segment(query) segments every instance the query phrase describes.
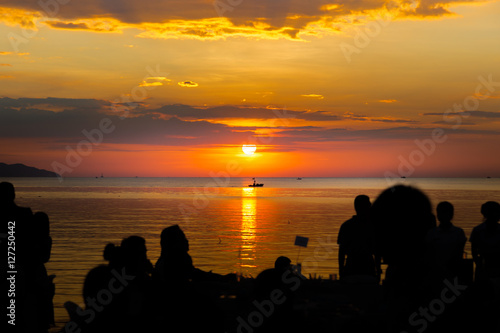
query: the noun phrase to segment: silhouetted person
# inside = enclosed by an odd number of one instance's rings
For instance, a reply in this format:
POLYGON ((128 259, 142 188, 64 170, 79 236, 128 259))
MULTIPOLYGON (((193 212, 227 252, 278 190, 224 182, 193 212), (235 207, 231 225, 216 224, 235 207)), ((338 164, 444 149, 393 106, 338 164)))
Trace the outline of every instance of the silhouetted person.
POLYGON ((122 240, 121 247, 125 271, 127 275, 133 278, 125 289, 123 295, 127 304, 126 311, 128 318, 129 325, 128 329, 131 333, 141 331, 148 327, 149 323, 148 319, 151 311, 154 290, 152 288, 152 280, 151 276, 153 269, 153 265, 147 257, 146 241, 143 237, 135 236, 131 236, 122 240))
MULTIPOLYGON (((71 319, 77 323, 78 327, 83 332, 91 332, 102 333, 111 331, 113 328, 121 330, 126 326, 123 323, 124 314, 122 312, 122 306, 113 292, 112 298, 105 301, 105 305, 97 300, 97 295, 104 290, 103 294, 109 295, 105 290, 110 291, 110 281, 114 281, 115 277, 112 271, 120 273, 124 266, 124 260, 121 248, 110 243, 106 245, 103 254, 104 259, 108 261, 108 265, 100 265, 90 270, 85 278, 83 288, 83 297, 85 305, 85 310, 77 309, 77 305, 70 302, 66 302, 65 306, 68 310, 71 319)), ((124 290, 124 286, 117 283, 114 287, 122 293, 124 290)))
POLYGON ((293 274, 291 263, 291 260, 287 257, 281 256, 276 259, 275 263, 274 268, 267 269, 263 271, 259 274, 255 280, 256 286, 256 295, 258 299, 265 299, 270 297, 270 293, 275 289, 287 289, 285 281, 289 278, 286 274, 288 272, 293 274))
POLYGON ((234 279, 234 275, 223 276, 209 272, 205 272, 194 267, 189 251, 189 243, 184 233, 177 224, 164 229, 161 234, 161 255, 154 268, 153 277, 155 285, 159 292, 157 302, 156 325, 162 327, 179 327, 185 332, 212 331, 222 331, 222 319, 210 294, 210 283, 234 279))
MULTIPOLYGON (((16 264, 21 267, 25 264, 25 262, 31 253, 31 245, 30 241, 33 215, 30 208, 20 207, 15 203, 15 190, 13 184, 8 182, 0 182, 0 216, 2 228, 1 232, 0 241, 3 247, 2 248, 4 254, 7 253, 7 242, 8 230, 15 232, 16 246, 16 264)), ((4 255, 2 260, 7 259, 4 255)))
POLYGON ((188 254, 189 248, 189 243, 184 233, 177 224, 164 229, 161 234, 161 254, 155 266, 155 277, 161 281, 168 283, 182 284, 183 285, 190 281, 195 274, 195 269, 193 265, 191 256, 188 254))
POLYGON ((483 204, 481 208, 481 212, 484 218, 484 222, 474 228, 470 236, 471 248, 474 261, 476 265, 476 280, 479 280, 487 278, 500 278, 500 227, 499 223, 500 217, 500 205, 498 202, 490 201, 483 204))
POLYGON ((465 269, 463 255, 464 248, 466 241, 466 237, 463 229, 455 226, 451 222, 454 215, 454 206, 450 203, 446 201, 439 203, 436 208, 437 218, 440 222, 439 226, 431 229, 426 236, 426 248, 427 276, 425 280, 423 294, 427 300, 423 304, 428 307, 431 301, 441 299, 444 291, 448 292, 450 284, 459 286, 460 297, 454 299, 446 305, 445 311, 440 311, 428 329, 429 333, 433 332, 458 331, 465 328, 470 314, 466 307, 468 301, 468 295, 463 289, 464 287, 468 288, 470 284, 472 275, 472 269, 468 273, 465 269), (457 318, 462 318, 462 320, 457 320, 457 318))
POLYGON ((191 256, 189 254, 189 243, 184 233, 178 225, 174 225, 164 229, 161 234, 161 254, 155 266, 154 273, 155 279, 168 283, 174 283, 180 285, 184 285, 191 281, 205 282, 210 281, 222 281, 226 280, 230 281, 235 279, 234 274, 229 274, 224 276, 209 272, 204 271, 194 267, 191 256))
POLYGON ((475 325, 475 330, 481 332, 500 332, 500 322, 498 315, 500 312, 500 227, 499 223, 500 217, 500 205, 498 202, 490 201, 485 203, 481 207, 481 212, 484 218, 484 222, 474 228, 470 237, 471 247, 474 261, 476 265, 475 283, 474 284, 475 296, 473 309, 477 319, 475 325))
POLYGON ((85 332, 109 332, 113 331, 136 332, 143 330, 148 330, 151 324, 149 316, 152 304, 151 296, 151 282, 149 274, 153 268, 147 257, 146 244, 144 238, 137 236, 132 236, 123 239, 119 247, 112 244, 106 246, 103 254, 104 258, 109 261, 109 265, 101 265, 91 270, 87 275, 84 282, 83 295, 86 307, 84 311, 80 310, 79 326, 85 332))
POLYGON ((427 259, 431 273, 431 277, 436 281, 440 283, 446 278, 451 279, 458 276, 461 262, 462 261, 464 248, 466 241, 466 237, 463 229, 453 225, 451 221, 454 215, 454 206, 450 203, 446 201, 439 203, 436 208, 437 218, 440 223, 437 227, 430 230, 426 237, 427 259))
POLYGON ((435 220, 430 201, 424 193, 414 187, 398 185, 384 190, 374 202, 371 211, 371 217, 374 224, 376 240, 376 250, 388 266, 384 283, 385 295, 387 306, 388 332, 399 332, 403 330, 414 332, 417 328, 409 326, 409 316, 422 305, 423 282, 426 274, 425 269, 425 238, 430 229, 435 227, 435 220))
MULTIPOLYGON (((35 250, 33 231, 33 215, 30 208, 19 207, 15 202, 15 190, 13 184, 8 182, 0 182, 0 221, 1 225, 0 236, 0 249, 2 254, 1 258, 2 278, 7 276, 7 271, 17 271, 15 278, 16 292, 15 290, 16 312, 16 326, 10 326, 16 332, 46 332, 46 328, 41 330, 38 320, 38 310, 35 305, 36 299, 32 293, 36 290, 35 281, 32 273, 39 260, 35 250), (15 240, 15 261, 8 262, 8 236, 13 236, 15 240)), ((9 299, 4 295, 4 300, 9 302, 9 299)), ((4 303, 6 308, 9 304, 4 303)))
POLYGON ((32 252, 29 259, 30 264, 28 270, 30 277, 30 293, 35 297, 35 301, 37 312, 37 325, 41 331, 46 331, 50 326, 55 324, 54 319, 53 299, 55 292, 55 286, 53 282, 55 275, 48 276, 45 265, 50 259, 52 244, 52 239, 50 235, 50 224, 48 215, 43 212, 38 212, 33 215, 33 223, 30 237, 32 246, 32 252))
POLYGON ((291 261, 288 257, 282 256, 281 256, 276 259, 274 266, 275 269, 280 271, 283 272, 291 269, 291 261))
POLYGON ((380 275, 380 265, 378 261, 375 257, 374 240, 373 238, 374 234, 373 226, 370 220, 370 209, 371 205, 369 197, 365 195, 358 195, 354 201, 354 206, 356 213, 353 217, 342 224, 338 235, 339 253, 338 257, 340 278, 344 278, 351 275, 364 275, 375 276, 380 275))
MULTIPOLYGON (((276 259, 274 268, 264 270, 255 278, 255 298, 250 307, 249 311, 256 311, 257 307, 264 308, 266 312, 261 326, 255 328, 255 332, 288 332, 292 331, 297 322, 297 319, 293 312, 295 293, 297 285, 291 282, 294 277, 296 281, 300 281, 293 271, 290 258, 281 256, 276 259), (273 301, 278 300, 278 302, 273 301)), ((248 315, 244 315, 243 318, 248 318, 248 315)))
POLYGON ((139 236, 130 236, 130 237, 123 239, 121 243, 121 249, 124 262, 123 263, 128 273, 133 275, 137 277, 137 279, 145 280, 149 279, 153 269, 153 265, 147 257, 147 253, 146 242, 144 238, 139 236))

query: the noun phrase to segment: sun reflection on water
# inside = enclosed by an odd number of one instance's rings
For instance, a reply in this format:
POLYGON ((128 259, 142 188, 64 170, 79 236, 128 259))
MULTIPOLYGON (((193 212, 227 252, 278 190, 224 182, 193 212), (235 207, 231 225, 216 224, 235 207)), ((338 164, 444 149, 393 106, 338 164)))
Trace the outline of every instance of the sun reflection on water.
POLYGON ((241 227, 240 234, 241 238, 240 253, 239 259, 241 268, 252 268, 257 267, 254 265, 256 248, 256 223, 257 207, 256 188, 242 188, 241 201, 241 227))

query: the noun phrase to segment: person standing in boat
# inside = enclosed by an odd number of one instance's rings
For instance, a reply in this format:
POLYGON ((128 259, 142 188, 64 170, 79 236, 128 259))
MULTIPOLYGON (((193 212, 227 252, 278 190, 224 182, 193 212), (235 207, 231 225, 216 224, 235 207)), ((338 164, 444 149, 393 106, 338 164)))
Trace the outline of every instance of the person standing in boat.
POLYGON ((347 276, 360 275, 366 275, 376 277, 380 277, 380 263, 375 256, 373 234, 373 227, 369 217, 371 204, 369 197, 365 195, 358 195, 354 201, 354 206, 356 213, 353 217, 342 224, 340 228, 338 236, 339 252, 338 258, 339 264, 339 272, 341 280, 347 276))

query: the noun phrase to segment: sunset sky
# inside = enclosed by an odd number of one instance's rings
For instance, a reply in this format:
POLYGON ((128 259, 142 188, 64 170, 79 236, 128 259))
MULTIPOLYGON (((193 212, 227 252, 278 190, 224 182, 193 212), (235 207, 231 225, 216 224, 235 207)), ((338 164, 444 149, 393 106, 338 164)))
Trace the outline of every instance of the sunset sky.
POLYGON ((500 177, 500 1, 412 1, 352 0, 348 1, 298 0, 168 0, 152 1, 124 0, 0 0, 0 162, 25 164, 58 172, 65 177, 90 176, 207 176, 228 172, 231 176, 342 177, 397 177, 401 176, 500 177), (242 144, 255 144, 258 150, 251 157, 242 153, 242 144))

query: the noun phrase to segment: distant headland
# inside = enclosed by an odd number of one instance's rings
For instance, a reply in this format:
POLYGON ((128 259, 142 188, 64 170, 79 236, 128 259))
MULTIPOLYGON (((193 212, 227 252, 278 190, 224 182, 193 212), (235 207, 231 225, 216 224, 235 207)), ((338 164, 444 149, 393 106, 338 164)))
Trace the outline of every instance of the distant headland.
POLYGON ((0 163, 0 177, 60 177, 57 173, 46 170, 33 167, 27 166, 23 164, 10 164, 0 163))

